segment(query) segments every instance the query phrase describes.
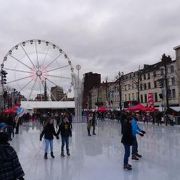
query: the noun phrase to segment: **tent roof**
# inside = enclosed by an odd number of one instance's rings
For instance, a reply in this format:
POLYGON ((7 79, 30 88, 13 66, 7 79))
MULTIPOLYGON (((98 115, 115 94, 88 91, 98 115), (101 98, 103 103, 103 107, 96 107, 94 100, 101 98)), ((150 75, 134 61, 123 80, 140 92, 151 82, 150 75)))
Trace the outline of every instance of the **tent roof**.
POLYGON ((73 101, 21 101, 21 107, 25 109, 62 109, 75 108, 75 102, 73 101))

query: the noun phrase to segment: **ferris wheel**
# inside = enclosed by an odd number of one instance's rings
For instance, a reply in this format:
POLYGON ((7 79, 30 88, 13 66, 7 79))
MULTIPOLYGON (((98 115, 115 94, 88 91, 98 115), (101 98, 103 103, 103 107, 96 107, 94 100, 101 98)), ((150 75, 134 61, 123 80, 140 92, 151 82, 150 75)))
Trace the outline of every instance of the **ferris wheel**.
POLYGON ((66 53, 59 47, 53 43, 49 42, 49 41, 33 39, 34 40, 30 40, 24 41, 18 44, 11 48, 5 56, 1 65, 1 70, 7 71, 7 85, 3 88, 10 87, 14 88, 27 98, 27 100, 34 100, 38 95, 41 97, 47 94, 48 100, 56 100, 55 94, 52 92, 52 88, 60 88, 63 92, 65 96, 68 96, 68 93, 72 93, 72 89, 73 83, 72 76, 74 69, 72 65, 71 61, 66 53))

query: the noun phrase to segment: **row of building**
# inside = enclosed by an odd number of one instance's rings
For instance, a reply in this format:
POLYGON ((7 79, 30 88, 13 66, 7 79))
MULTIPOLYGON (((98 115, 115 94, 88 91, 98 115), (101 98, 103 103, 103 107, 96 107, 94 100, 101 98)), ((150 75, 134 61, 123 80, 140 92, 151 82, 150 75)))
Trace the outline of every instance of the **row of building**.
POLYGON ((176 59, 172 60, 170 56, 163 55, 161 61, 151 65, 146 65, 141 69, 127 74, 119 73, 116 80, 112 82, 101 82, 101 75, 96 73, 91 72, 84 74, 84 82, 83 105, 83 109, 94 109, 98 106, 105 106, 114 109, 122 108, 127 106, 139 103, 139 102, 145 105, 149 105, 149 99, 150 97, 154 100, 150 102, 157 107, 175 106, 179 106, 180 104, 180 46, 173 48, 176 52, 176 59))

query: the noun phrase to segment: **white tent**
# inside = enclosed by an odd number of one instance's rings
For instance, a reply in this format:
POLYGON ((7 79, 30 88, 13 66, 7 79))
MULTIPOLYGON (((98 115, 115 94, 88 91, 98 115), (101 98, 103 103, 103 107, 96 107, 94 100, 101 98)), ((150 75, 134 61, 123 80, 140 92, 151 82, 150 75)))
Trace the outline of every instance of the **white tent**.
POLYGON ((21 101, 21 107, 25 109, 44 109, 46 108, 49 109, 47 108, 52 109, 62 109, 75 108, 75 102, 73 101, 21 101))

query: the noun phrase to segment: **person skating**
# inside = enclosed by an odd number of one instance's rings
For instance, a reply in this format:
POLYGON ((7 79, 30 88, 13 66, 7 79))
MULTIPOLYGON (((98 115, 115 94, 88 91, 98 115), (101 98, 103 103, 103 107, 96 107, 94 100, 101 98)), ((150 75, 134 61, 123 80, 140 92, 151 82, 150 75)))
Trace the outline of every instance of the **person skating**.
POLYGON ((138 113, 136 116, 135 114, 132 118, 131 124, 132 128, 133 143, 132 144, 132 159, 135 160, 140 160, 138 159, 142 157, 142 155, 138 154, 138 144, 137 140, 136 135, 137 134, 141 136, 145 136, 144 135, 146 132, 139 128, 138 123, 137 125, 138 117, 138 113))
POLYGON ((40 141, 41 141, 43 136, 44 136, 45 142, 45 150, 44 159, 48 159, 48 150, 50 145, 51 154, 51 157, 54 158, 55 158, 54 154, 53 153, 53 136, 56 136, 57 140, 58 138, 58 137, 55 131, 54 125, 53 122, 54 120, 50 118, 48 118, 48 119, 44 126, 42 133, 40 135, 40 141))
POLYGON ((7 132, 3 131, 5 130, 5 127, 1 127, 0 132, 0 180, 24 180, 24 175, 25 175, 15 150, 13 148, 8 142, 9 137, 8 136, 7 132))
POLYGON ((96 123, 96 114, 97 113, 93 112, 92 120, 93 134, 94 135, 96 135, 95 131, 96 123))
POLYGON ((123 134, 124 121, 126 120, 127 116, 125 111, 122 111, 120 116, 121 130, 121 134, 123 134))
POLYGON ((87 117, 87 126, 88 136, 91 136, 91 132, 90 134, 92 123, 93 115, 90 111, 87 117))
POLYGON ((131 117, 127 117, 124 121, 123 127, 123 131, 122 134, 123 134, 121 142, 123 143, 125 151, 124 156, 124 169, 131 170, 132 170, 132 167, 128 162, 130 154, 130 146, 132 146, 133 141, 132 130, 131 121, 131 117))
POLYGON ((71 134, 71 124, 70 124, 67 116, 65 116, 62 123, 60 124, 59 129, 57 133, 57 135, 61 134, 62 145, 61 146, 61 156, 63 157, 65 156, 64 151, 64 147, 66 144, 66 151, 68 156, 70 156, 69 143, 69 138, 71 134))
POLYGON ((19 132, 20 120, 18 116, 16 116, 15 119, 15 134, 19 134, 19 132))

